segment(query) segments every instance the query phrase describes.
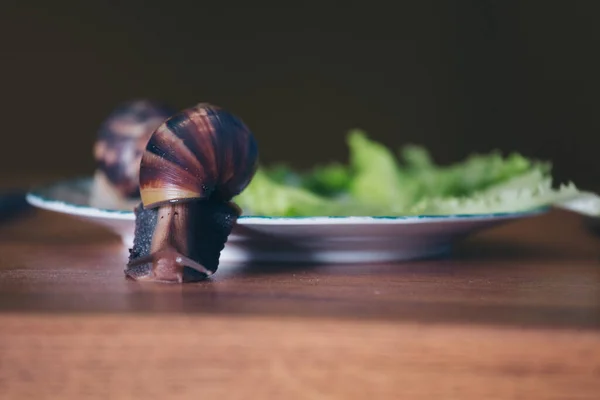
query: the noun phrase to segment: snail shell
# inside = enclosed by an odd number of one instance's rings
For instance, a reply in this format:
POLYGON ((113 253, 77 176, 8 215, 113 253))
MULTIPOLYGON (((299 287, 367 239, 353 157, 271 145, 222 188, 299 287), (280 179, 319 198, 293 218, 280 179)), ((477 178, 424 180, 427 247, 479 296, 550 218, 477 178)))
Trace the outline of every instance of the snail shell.
POLYGON ((170 116, 176 112, 165 104, 143 98, 122 103, 110 113, 100 126, 94 148, 94 156, 96 163, 96 170, 92 198, 92 202, 98 205, 115 208, 130 208, 139 202, 139 170, 141 158, 147 143, 152 133, 170 116))
POLYGON ((152 208, 162 204, 197 199, 217 198, 223 201, 228 201, 241 192, 249 183, 257 168, 257 145, 253 135, 246 125, 237 117, 221 108, 205 103, 201 103, 169 118, 154 132, 147 145, 140 164, 140 192, 144 208, 152 208))
POLYGON ((241 211, 230 199, 244 190, 255 174, 258 163, 257 144, 252 133, 240 119, 221 108, 205 103, 200 103, 169 118, 156 130, 148 142, 140 164, 140 190, 142 202, 134 209, 136 220, 134 243, 125 272, 128 277, 137 280, 184 282, 200 280, 214 273, 218 267, 220 254, 241 211))

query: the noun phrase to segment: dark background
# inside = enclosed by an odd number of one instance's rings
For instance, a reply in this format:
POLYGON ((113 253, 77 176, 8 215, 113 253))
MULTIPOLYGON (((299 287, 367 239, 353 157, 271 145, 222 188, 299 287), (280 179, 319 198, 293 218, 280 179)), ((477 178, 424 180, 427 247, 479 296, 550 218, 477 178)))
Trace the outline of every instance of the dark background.
POLYGON ((98 2, 39 0, 0 5, 1 79, 3 124, 1 170, 51 171, 68 176, 88 174, 93 170, 92 147, 98 125, 119 101, 145 96, 166 101, 181 109, 204 100, 226 107, 243 118, 258 138, 263 162, 286 160, 298 167, 346 157, 345 135, 349 128, 361 127, 372 137, 394 148, 408 142, 425 144, 442 164, 457 160, 472 152, 496 149, 552 160, 558 180, 571 179, 583 187, 600 187, 600 137, 597 110, 599 99, 598 57, 600 1, 450 1, 305 3, 275 6, 249 2, 156 1, 98 2))

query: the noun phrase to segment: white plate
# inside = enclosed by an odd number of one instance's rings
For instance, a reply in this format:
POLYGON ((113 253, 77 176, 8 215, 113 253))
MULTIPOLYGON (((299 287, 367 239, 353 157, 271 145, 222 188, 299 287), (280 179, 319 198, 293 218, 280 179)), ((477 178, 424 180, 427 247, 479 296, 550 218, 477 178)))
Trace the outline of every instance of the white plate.
MULTIPOLYGON (((287 218, 244 216, 240 217, 221 255, 221 262, 308 262, 327 263, 388 262, 436 256, 447 252, 455 242, 474 232, 513 220, 529 217, 545 212, 547 208, 527 212, 474 215, 387 217, 309 217, 287 218)), ((26 199, 31 205, 43 209, 66 214, 106 227, 120 236, 126 246, 132 247, 135 217, 132 211, 100 209, 89 206, 91 177, 61 182, 29 192, 26 199)))

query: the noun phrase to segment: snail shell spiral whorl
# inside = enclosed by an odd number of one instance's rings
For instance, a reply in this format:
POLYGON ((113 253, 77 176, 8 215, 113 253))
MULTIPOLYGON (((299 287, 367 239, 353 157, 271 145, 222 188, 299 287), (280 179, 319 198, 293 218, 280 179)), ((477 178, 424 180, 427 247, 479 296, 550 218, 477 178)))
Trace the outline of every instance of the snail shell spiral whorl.
POLYGON ((140 192, 144 208, 152 208, 162 204, 199 199, 217 199, 226 203, 242 191, 249 183, 257 169, 257 146, 253 134, 242 121, 232 114, 218 107, 205 103, 200 103, 169 118, 154 132, 147 145, 140 164, 140 192))

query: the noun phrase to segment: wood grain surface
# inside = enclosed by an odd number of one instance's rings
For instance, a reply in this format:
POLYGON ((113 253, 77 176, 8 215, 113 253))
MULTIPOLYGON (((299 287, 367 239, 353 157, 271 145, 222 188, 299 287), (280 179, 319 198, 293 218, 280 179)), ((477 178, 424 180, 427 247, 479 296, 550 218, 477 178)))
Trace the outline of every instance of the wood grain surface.
POLYGON ((2 216, 0 227, 0 399, 74 399, 189 399, 194 398, 255 399, 596 399, 600 398, 600 237, 588 229, 580 216, 560 211, 504 225, 477 234, 460 244, 449 257, 394 264, 360 265, 223 265, 211 281, 186 285, 148 284, 126 280, 122 272, 128 253, 116 237, 98 227, 61 215, 35 209, 2 216))

